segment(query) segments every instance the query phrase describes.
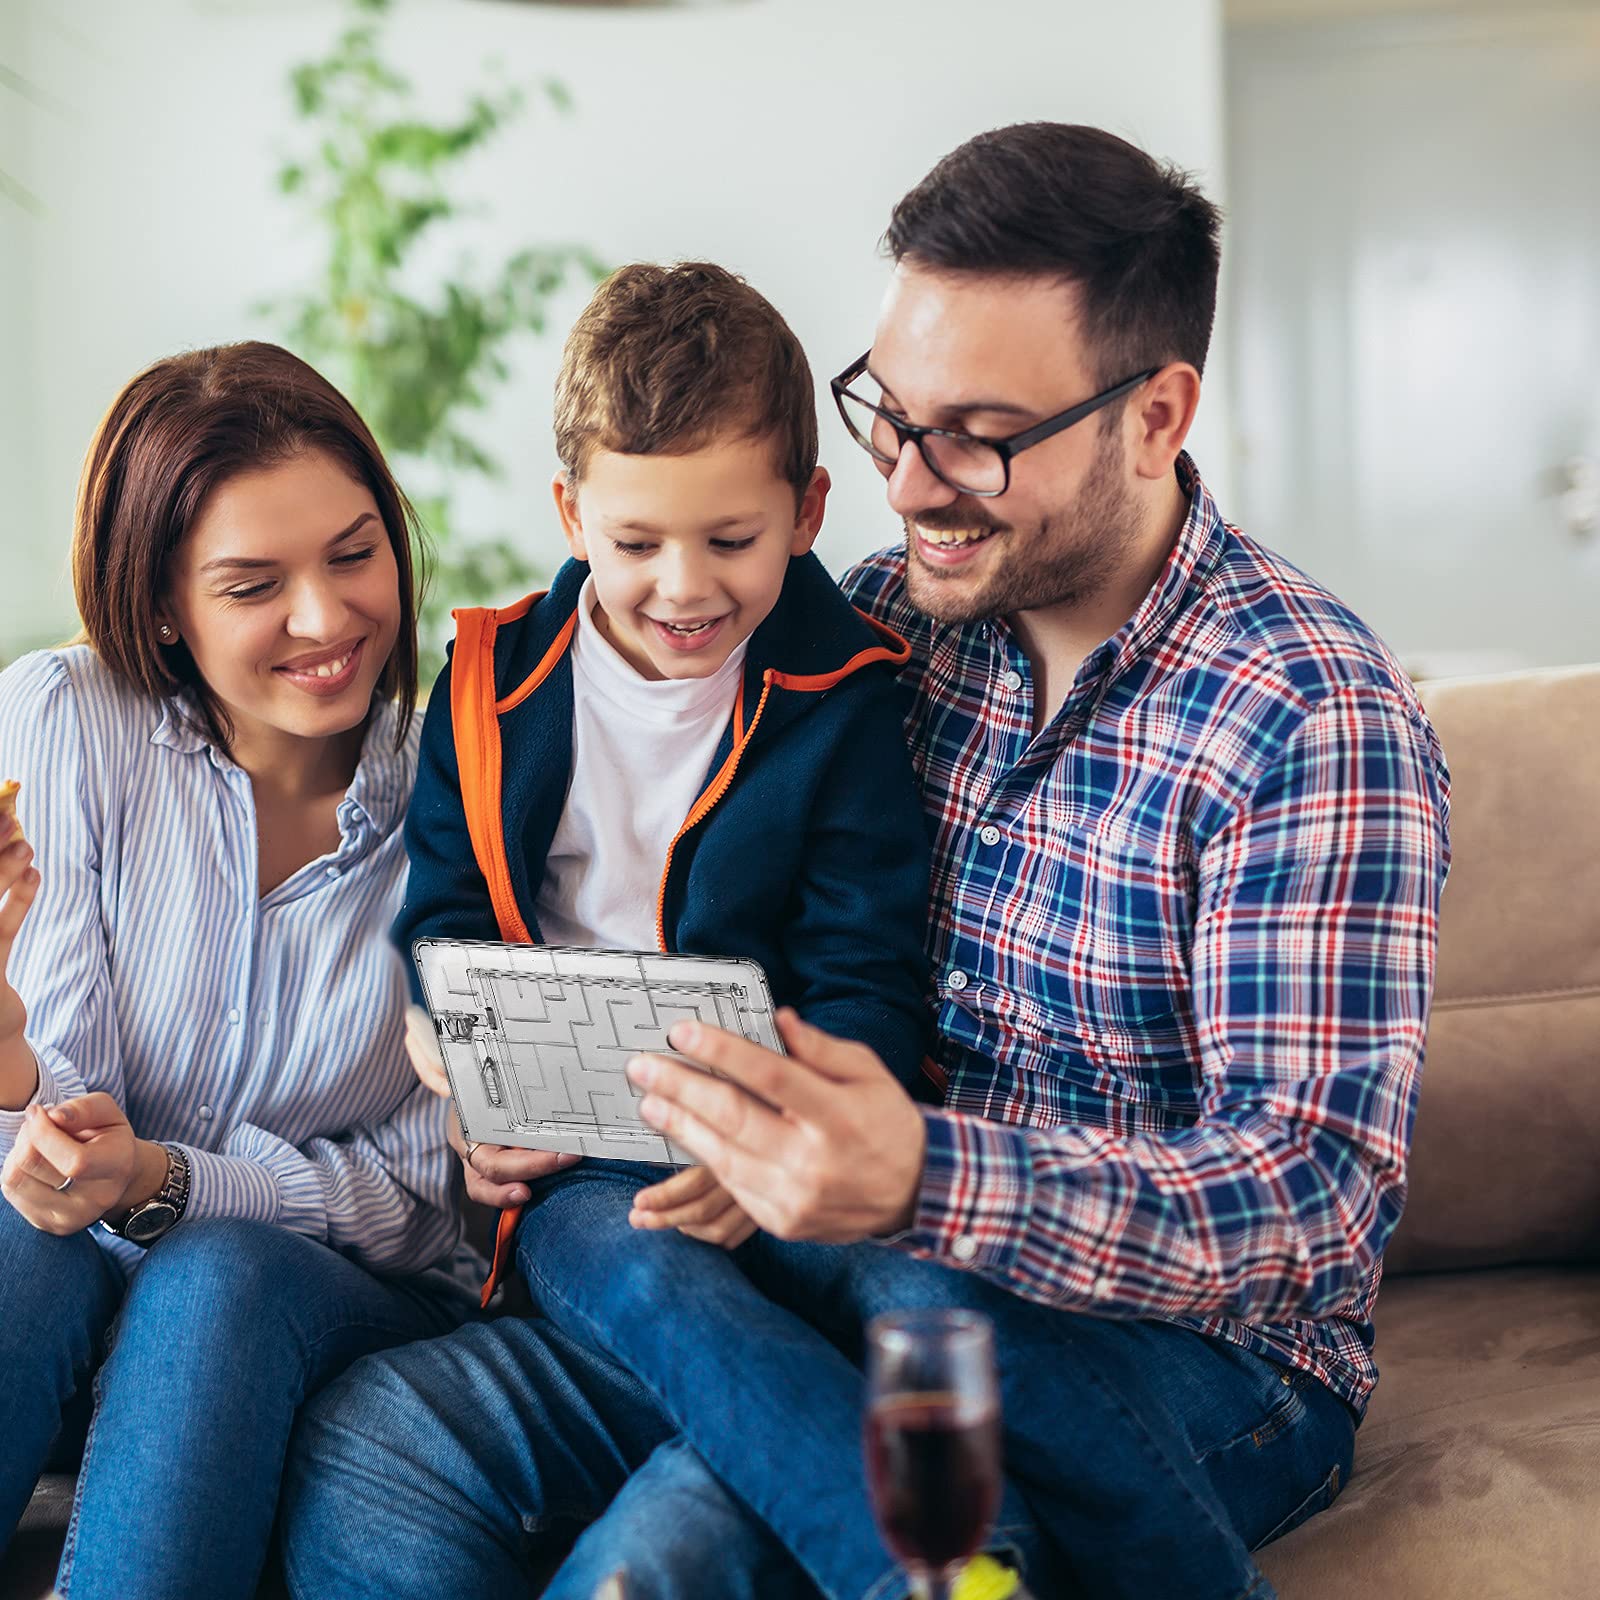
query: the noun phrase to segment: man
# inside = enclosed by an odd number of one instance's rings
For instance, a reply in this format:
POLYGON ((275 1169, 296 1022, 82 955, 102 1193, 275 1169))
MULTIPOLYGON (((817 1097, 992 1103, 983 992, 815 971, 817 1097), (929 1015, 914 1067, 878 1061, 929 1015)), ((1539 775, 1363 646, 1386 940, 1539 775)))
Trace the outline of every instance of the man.
MULTIPOLYGON (((1447 773, 1419 704, 1388 650, 1328 592, 1225 524, 1182 447, 1196 408, 1215 301, 1218 214, 1183 177, 1095 129, 1033 124, 981 136, 950 155, 897 206, 887 239, 896 266, 870 352, 834 381, 841 414, 883 473, 907 543, 851 575, 854 598, 911 640, 909 734, 935 839, 932 924, 943 1108, 916 1107, 870 1052, 786 1019, 787 1058, 692 1024, 672 1044, 720 1078, 656 1057, 632 1064, 647 1119, 693 1150, 762 1229, 743 1262, 766 1299, 738 1304, 749 1347, 734 1354, 720 1296, 707 1295, 697 1341, 641 1315, 607 1344, 619 1370, 585 1348, 584 1306, 551 1298, 552 1329, 511 1351, 497 1325, 366 1363, 312 1410, 290 1494, 289 1570, 306 1592, 363 1592, 364 1571, 337 1527, 376 1517, 391 1569, 421 1562, 448 1583, 514 1584, 528 1531, 565 1509, 588 1513, 653 1449, 562 1570, 551 1593, 579 1594, 610 1561, 627 1560, 648 1594, 890 1596, 900 1585, 873 1540, 858 1461, 861 1326, 877 1310, 913 1305, 975 1306, 994 1320, 1005 1411, 1007 1490, 996 1537, 1042 1594, 1258 1596, 1271 1593, 1248 1553, 1330 1502, 1349 1473, 1355 1428, 1375 1381, 1370 1318, 1385 1243, 1400 1213, 1447 858, 1447 773)), ((539 1158, 477 1148, 468 1189, 495 1202, 523 1197, 539 1158)), ((635 1203, 641 1229, 680 1222, 647 1190, 635 1203)))

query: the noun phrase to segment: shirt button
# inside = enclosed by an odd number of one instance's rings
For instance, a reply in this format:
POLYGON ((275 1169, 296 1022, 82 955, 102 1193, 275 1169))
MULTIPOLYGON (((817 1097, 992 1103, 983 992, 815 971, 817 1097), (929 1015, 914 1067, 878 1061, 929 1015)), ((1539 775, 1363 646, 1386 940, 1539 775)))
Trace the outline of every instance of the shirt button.
POLYGON ((977 1241, 968 1234, 960 1234, 953 1241, 951 1247, 951 1254, 957 1260, 963 1262, 970 1262, 976 1258, 979 1248, 977 1241))
POLYGON ((227 1013, 227 1020, 230 1025, 238 1025, 240 1021, 240 1011, 236 1008, 230 1008, 227 1013))
POLYGON ((212 1109, 209 1105, 203 1104, 198 1108, 198 1115, 201 1121, 210 1121, 214 1114, 212 1109))
POLYGON ((1001 832, 999 828, 993 825, 986 825, 979 831, 979 837, 982 844, 991 847, 999 843, 1001 839, 1001 832))
POLYGON ((1001 681, 1004 688, 1012 693, 1021 689, 1023 682, 1021 675, 1013 669, 1009 669, 1003 675, 1001 681))
POLYGON ((969 979, 965 972, 958 969, 950 973, 947 980, 949 990, 960 992, 967 987, 969 979))
POLYGON ((325 870, 325 875, 327 879, 331 880, 339 878, 342 872, 342 868, 335 864, 330 864, 325 870))

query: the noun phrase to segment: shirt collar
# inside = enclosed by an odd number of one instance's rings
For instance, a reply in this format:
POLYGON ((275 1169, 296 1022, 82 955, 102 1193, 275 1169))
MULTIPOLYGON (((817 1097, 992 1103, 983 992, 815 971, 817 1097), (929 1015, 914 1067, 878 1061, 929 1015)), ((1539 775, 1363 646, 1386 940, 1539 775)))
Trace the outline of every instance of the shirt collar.
POLYGON ((210 748, 210 742, 199 729, 194 708, 187 698, 181 695, 171 697, 161 702, 161 713, 148 742, 186 754, 197 753, 210 748))
MULTIPOLYGON (((354 816, 363 816, 381 838, 402 822, 412 783, 415 730, 398 751, 394 746, 400 711, 396 703, 391 701, 378 705, 369 723, 353 780, 338 810, 341 833, 347 833, 354 816)), ((160 715, 149 742, 185 754, 208 753, 219 770, 233 766, 224 752, 217 750, 199 728, 192 703, 184 696, 175 696, 163 701, 160 715)))
POLYGON ((396 738, 400 714, 397 703, 387 700, 376 709, 369 723, 355 775, 339 810, 342 832, 348 815, 356 811, 364 815, 380 837, 388 835, 402 822, 413 782, 416 738, 415 725, 397 751, 396 738))

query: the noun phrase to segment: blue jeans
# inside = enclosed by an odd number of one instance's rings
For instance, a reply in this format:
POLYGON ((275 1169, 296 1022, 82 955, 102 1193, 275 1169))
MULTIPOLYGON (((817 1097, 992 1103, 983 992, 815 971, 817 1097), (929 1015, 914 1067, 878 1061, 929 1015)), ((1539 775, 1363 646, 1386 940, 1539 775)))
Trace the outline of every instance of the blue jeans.
POLYGON ((61 1238, 37 1230, 0 1200, 0 1372, 0 1544, 9 1538, 43 1469, 71 1469, 81 1440, 82 1462, 57 1587, 72 1600, 252 1596, 266 1558, 291 1423, 302 1401, 358 1356, 391 1344, 446 1331, 471 1311, 471 1297, 441 1274, 383 1281, 323 1245, 265 1223, 196 1218, 157 1242, 129 1280, 86 1232, 61 1238))
POLYGON ((930 1306, 980 1310, 995 1323, 1008 1478, 994 1543, 1020 1560, 1042 1594, 1233 1596, 1270 1593, 1248 1553, 1325 1504, 1350 1472, 1355 1423, 1346 1405, 1319 1384, 1235 1347, 1168 1324, 1087 1318, 1029 1303, 975 1276, 874 1244, 843 1247, 786 1244, 761 1234, 731 1255, 675 1234, 640 1233, 626 1224, 632 1193, 659 1174, 596 1164, 551 1179, 518 1234, 518 1263, 543 1313, 567 1332, 603 1349, 640 1377, 718 1479, 780 1537, 824 1595, 851 1599, 904 1592, 872 1522, 859 1443, 865 1386, 860 1368, 865 1324, 880 1312, 930 1306), (687 1308, 687 1337, 666 1335, 662 1308, 687 1308))
POLYGON ((921 1305, 972 1306, 995 1319, 1005 1409, 1008 1482, 997 1538, 1023 1561, 1040 1595, 1266 1597, 1272 1593, 1247 1553, 1327 1504, 1349 1473, 1355 1421, 1343 1403, 1318 1384, 1230 1346, 1163 1323, 1097 1320, 1034 1306, 973 1277, 878 1246, 792 1246, 758 1236, 732 1255, 673 1234, 638 1233, 625 1225, 629 1199, 645 1175, 592 1163, 547 1186, 519 1234, 519 1261, 549 1321, 503 1321, 362 1362, 306 1410, 286 1489, 287 1568, 296 1595, 404 1596, 514 1588, 556 1517, 603 1514, 578 1543, 548 1592, 554 1600, 588 1600, 599 1577, 624 1564, 640 1600, 811 1597, 852 1600, 904 1592, 871 1523, 860 1459, 862 1326, 877 1311, 921 1305))

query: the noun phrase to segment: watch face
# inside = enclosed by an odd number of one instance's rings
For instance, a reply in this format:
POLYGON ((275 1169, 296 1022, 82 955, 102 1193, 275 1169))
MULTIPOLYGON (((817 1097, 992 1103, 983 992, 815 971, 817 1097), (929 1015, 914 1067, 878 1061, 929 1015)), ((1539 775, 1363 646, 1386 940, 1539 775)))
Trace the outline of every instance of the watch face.
POLYGON ((178 1220, 177 1208, 167 1202, 157 1200, 148 1203, 128 1218, 123 1230, 124 1237, 136 1244, 147 1245, 164 1235, 178 1220))

